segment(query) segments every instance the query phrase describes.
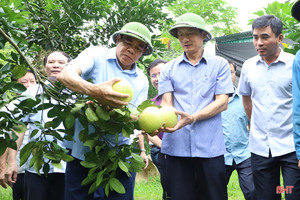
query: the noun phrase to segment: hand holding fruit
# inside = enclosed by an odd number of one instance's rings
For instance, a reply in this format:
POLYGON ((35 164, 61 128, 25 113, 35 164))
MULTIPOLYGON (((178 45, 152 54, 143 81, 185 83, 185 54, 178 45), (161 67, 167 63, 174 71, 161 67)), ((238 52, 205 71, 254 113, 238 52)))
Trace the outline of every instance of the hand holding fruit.
POLYGON ((164 129, 164 132, 168 132, 170 133, 180 129, 181 128, 185 126, 194 122, 194 117, 191 115, 187 113, 180 111, 176 110, 176 114, 179 115, 180 115, 180 119, 174 127, 169 127, 168 129, 168 127, 164 129))
POLYGON ((109 81, 97 84, 94 84, 93 89, 93 93, 91 94, 100 104, 104 106, 108 106, 112 108, 120 108, 128 104, 128 100, 132 98, 133 94, 133 90, 127 89, 130 87, 132 88, 129 82, 129 87, 128 84, 119 84, 125 79, 115 78, 109 81), (125 92, 122 92, 122 88, 123 90, 125 87, 125 91, 130 92, 130 94, 125 94, 125 92), (114 88, 116 89, 114 91, 113 87, 114 88))
POLYGON ((176 109, 174 107, 170 106, 164 106, 159 109, 158 107, 150 106, 143 110, 139 117, 139 124, 142 130, 146 132, 151 136, 157 135, 162 131, 166 130, 175 126, 178 120, 178 117, 176 113, 176 109))

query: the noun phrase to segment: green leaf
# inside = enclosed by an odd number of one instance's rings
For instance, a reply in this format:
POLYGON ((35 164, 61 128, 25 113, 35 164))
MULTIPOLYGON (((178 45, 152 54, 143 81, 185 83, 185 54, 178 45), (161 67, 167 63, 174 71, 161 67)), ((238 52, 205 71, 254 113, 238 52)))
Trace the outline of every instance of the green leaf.
POLYGON ((119 168, 123 171, 127 173, 129 171, 127 167, 123 161, 121 159, 118 163, 119 168))
POLYGON ((80 111, 85 105, 85 103, 76 103, 74 107, 72 108, 70 112, 74 114, 75 113, 80 111))
POLYGON ((96 144, 96 141, 94 140, 86 140, 88 141, 84 142, 84 146, 86 146, 90 148, 92 150, 96 144))
POLYGON ((126 123, 122 128, 122 133, 124 137, 128 137, 129 138, 131 134, 134 134, 134 129, 133 124, 129 123, 126 123))
POLYGON ((57 163, 56 162, 52 162, 52 165, 57 168, 60 169, 62 169, 62 165, 61 162, 57 163))
POLYGON ((103 179, 103 175, 106 170, 107 169, 105 169, 101 171, 97 174, 96 185, 97 188, 100 187, 101 184, 103 179))
POLYGON ((109 184, 106 184, 105 187, 105 195, 108 197, 110 189, 110 188, 109 184))
POLYGON ((66 161, 67 162, 73 161, 75 159, 71 156, 66 154, 64 154, 62 160, 66 161))
POLYGON ((80 163, 83 167, 88 168, 92 168, 97 167, 97 164, 95 163, 93 163, 85 161, 81 161, 80 163))
POLYGON ((13 76, 16 80, 22 77, 26 74, 27 70, 27 68, 25 66, 21 65, 16 65, 13 69, 12 74, 13 72, 13 76))
POLYGON ((37 108, 37 110, 45 110, 50 108, 54 106, 53 105, 52 103, 42 103, 44 104, 40 104, 37 108))
POLYGON ((88 107, 85 112, 86 118, 87 116, 88 121, 92 123, 98 121, 98 118, 96 114, 91 107, 88 107))
POLYGON ((94 182, 89 189, 88 194, 92 194, 93 193, 97 190, 96 183, 97 182, 94 182))
POLYGON ((0 139, 0 155, 2 155, 5 151, 7 148, 7 144, 5 139, 1 138, 0 139))
POLYGON ((86 138, 88 137, 88 130, 86 129, 84 129, 80 131, 79 136, 80 141, 84 142, 85 140, 86 142, 86 138))
POLYGON ((134 153, 131 154, 131 155, 135 160, 139 162, 143 162, 144 161, 142 157, 141 156, 134 153))
POLYGON ((126 192, 124 187, 121 182, 117 179, 116 178, 112 178, 109 180, 109 184, 112 189, 121 194, 125 194, 125 192, 126 192))
POLYGON ((142 102, 138 107, 138 109, 143 110, 148 107, 151 106, 155 106, 155 102, 154 102, 150 100, 146 100, 142 102))
POLYGON ((21 149, 20 154, 20 166, 22 166, 28 159, 28 158, 30 155, 34 146, 35 142, 33 141, 28 143, 21 149))
POLYGON ((85 178, 84 179, 81 184, 82 186, 87 185, 88 185, 93 182, 96 178, 96 176, 88 176, 85 178))
POLYGON ((103 107, 97 106, 96 109, 96 113, 99 118, 106 121, 110 119, 110 117, 109 113, 102 108, 103 107))
POLYGON ((47 176, 49 171, 50 171, 50 167, 48 163, 45 163, 43 167, 43 171, 45 175, 46 176, 47 176))
POLYGON ((18 124, 17 126, 17 124, 13 125, 12 129, 16 132, 19 133, 24 133, 27 129, 26 125, 23 123, 22 124, 18 124))
POLYGON ((30 135, 30 138, 33 138, 39 131, 40 130, 36 129, 32 131, 30 135))
POLYGON ((70 129, 74 126, 75 122, 75 118, 74 115, 70 114, 68 114, 65 119, 64 122, 64 124, 65 128, 70 129))

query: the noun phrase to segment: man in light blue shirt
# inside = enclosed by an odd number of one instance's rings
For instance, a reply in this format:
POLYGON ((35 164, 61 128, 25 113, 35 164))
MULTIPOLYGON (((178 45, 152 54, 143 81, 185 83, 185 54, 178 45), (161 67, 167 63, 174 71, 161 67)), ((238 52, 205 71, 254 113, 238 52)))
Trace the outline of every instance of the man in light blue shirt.
POLYGON ((272 15, 265 15, 254 20, 252 24, 253 38, 253 43, 259 55, 246 60, 243 66, 239 84, 239 92, 243 97, 243 102, 245 110, 250 121, 250 140, 251 162, 254 182, 256 193, 258 199, 271 200, 281 199, 281 193, 285 192, 285 199, 300 199, 300 170, 297 166, 298 162, 295 151, 293 136, 292 111, 293 98, 292 93, 292 66, 294 55, 285 52, 279 47, 283 39, 282 28, 283 25, 280 19, 272 15), (282 173, 286 191, 280 189, 280 170, 282 173))
MULTIPOLYGON (((48 160, 43 154, 42 150, 38 150, 41 154, 42 158, 49 168, 47 176, 44 173, 43 169, 45 165, 40 169, 39 174, 35 171, 34 167, 29 167, 31 162, 35 159, 32 155, 33 151, 31 154, 25 165, 24 187, 24 198, 30 200, 52 199, 63 200, 65 195, 64 190, 64 182, 65 176, 66 162, 61 160, 59 167, 48 160)), ((54 51, 45 56, 44 61, 44 65, 48 80, 45 83, 48 85, 53 84, 49 80, 55 80, 58 74, 72 58, 64 52, 58 51, 54 51)), ((45 110, 40 110, 36 113, 31 113, 27 115, 22 120, 29 123, 28 128, 30 134, 35 130, 39 131, 35 136, 29 139, 29 142, 34 142, 38 138, 44 141, 52 141, 56 138, 54 136, 49 134, 41 136, 41 128, 34 122, 39 122, 44 127, 46 123, 53 120, 47 116, 50 109, 45 110)), ((22 95, 27 96, 21 98, 28 98, 30 97, 35 98, 36 96, 44 93, 43 88, 39 83, 28 88, 22 95)), ((17 151, 13 150, 14 151, 9 151, 9 155, 8 161, 16 164, 16 157, 17 151)), ((24 132, 23 134, 18 134, 19 138, 17 141, 18 147, 22 144, 24 136, 24 132)), ((57 104, 57 102, 52 98, 49 99, 45 98, 42 103, 48 103, 57 104)), ((59 133, 58 129, 64 129, 63 125, 60 125, 56 130, 63 138, 63 133, 59 133)), ((58 140, 57 144, 63 147, 62 142, 58 140)), ((9 178, 13 174, 8 174, 9 178)))
MULTIPOLYGON (((300 51, 299 49, 295 57, 293 64, 292 86, 293 90, 293 128, 295 144, 296 152, 298 160, 298 166, 300 169, 300 51)), ((300 21, 300 1, 298 1, 293 5, 292 10, 292 15, 296 20, 300 21)))
POLYGON ((225 180, 225 170, 224 157, 225 149, 221 118, 221 112, 227 109, 228 95, 233 93, 233 87, 228 62, 223 58, 211 55, 203 48, 203 43, 211 39, 211 34, 207 31, 204 20, 198 15, 191 13, 187 13, 178 17, 175 25, 170 29, 169 33, 178 39, 184 52, 183 55, 167 63, 161 72, 159 79, 159 95, 163 95, 162 100, 162 106, 168 105, 176 107, 176 112, 180 115, 180 119, 174 128, 165 128, 161 151, 165 156, 165 160, 167 175, 167 190, 172 200, 181 200, 185 199, 192 200, 227 199, 227 190, 225 180))
MULTIPOLYGON (((246 200, 252 200, 256 199, 254 186, 251 168, 250 152, 248 148, 249 144, 249 133, 248 129, 249 121, 246 114, 243 105, 242 98, 235 92, 229 101, 227 110, 222 112, 222 123, 223 131, 225 139, 225 144, 227 153, 225 155, 226 174, 226 178, 227 186, 231 175, 234 170, 237 170, 239 179, 239 183, 243 193, 246 200)), ((233 62, 229 61, 229 64, 233 83, 235 82, 235 78, 236 66, 233 62)))
MULTIPOLYGON (((121 97, 128 97, 128 95, 116 92, 112 90, 112 85, 116 82, 122 79, 128 80, 134 88, 134 95, 130 103, 138 106, 142 101, 147 100, 149 83, 145 74, 137 67, 136 62, 142 55, 148 55, 152 53, 151 36, 150 32, 146 26, 136 22, 130 22, 123 26, 121 30, 113 34, 112 38, 118 47, 108 49, 103 47, 97 46, 90 47, 85 50, 65 68, 57 79, 70 89, 80 93, 85 94, 94 98, 103 106, 114 108, 119 108, 129 103, 118 99, 121 97), (89 79, 92 79, 93 83, 88 82, 89 79)), ((81 186, 81 182, 88 174, 89 169, 83 167, 79 162, 84 159, 85 153, 89 152, 89 148, 83 145, 79 138, 79 134, 82 129, 82 125, 78 120, 75 124, 75 131, 74 138, 75 142, 67 144, 71 150, 74 161, 67 163, 66 180, 66 200, 99 199, 128 200, 133 200, 133 194, 135 173, 131 173, 132 177, 128 177, 127 174, 123 173, 117 177, 126 189, 126 194, 120 194, 116 192, 110 192, 109 197, 105 196, 104 188, 100 187, 94 194, 88 194, 89 186, 81 186)), ((130 139, 124 137, 121 132, 118 137, 118 145, 126 144, 130 144, 130 139)), ((106 139, 113 147, 116 143, 114 135, 107 134, 106 139)), ((147 163, 147 158, 144 149, 143 143, 139 143, 142 150, 141 155, 147 163)), ((89 128, 90 133, 93 130, 89 128)))

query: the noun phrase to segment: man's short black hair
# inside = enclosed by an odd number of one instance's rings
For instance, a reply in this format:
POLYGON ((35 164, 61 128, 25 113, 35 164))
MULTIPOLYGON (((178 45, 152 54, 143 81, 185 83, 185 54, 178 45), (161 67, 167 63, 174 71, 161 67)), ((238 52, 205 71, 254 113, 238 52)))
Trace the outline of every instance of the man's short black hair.
POLYGON ((255 29, 259 28, 266 27, 270 26, 272 31, 276 36, 277 37, 282 33, 283 25, 282 21, 278 18, 272 15, 263 15, 265 16, 261 16, 254 20, 252 24, 252 32, 255 29))
POLYGON ((161 63, 166 64, 168 61, 160 59, 157 59, 153 61, 148 65, 147 72, 147 73, 150 77, 150 70, 154 67, 161 63))

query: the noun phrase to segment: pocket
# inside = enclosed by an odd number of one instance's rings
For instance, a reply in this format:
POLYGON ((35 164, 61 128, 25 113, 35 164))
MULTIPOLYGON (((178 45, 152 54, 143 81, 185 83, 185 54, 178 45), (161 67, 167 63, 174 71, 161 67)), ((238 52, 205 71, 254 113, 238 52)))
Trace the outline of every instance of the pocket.
POLYGON ((292 79, 290 78, 279 78, 276 80, 272 81, 272 85, 270 86, 274 89, 272 90, 274 95, 275 96, 281 98, 281 99, 286 98, 290 98, 292 95, 292 79))
POLYGON ((215 90, 215 86, 216 82, 214 81, 204 80, 200 86, 200 95, 204 98, 212 98, 214 96, 215 90))

